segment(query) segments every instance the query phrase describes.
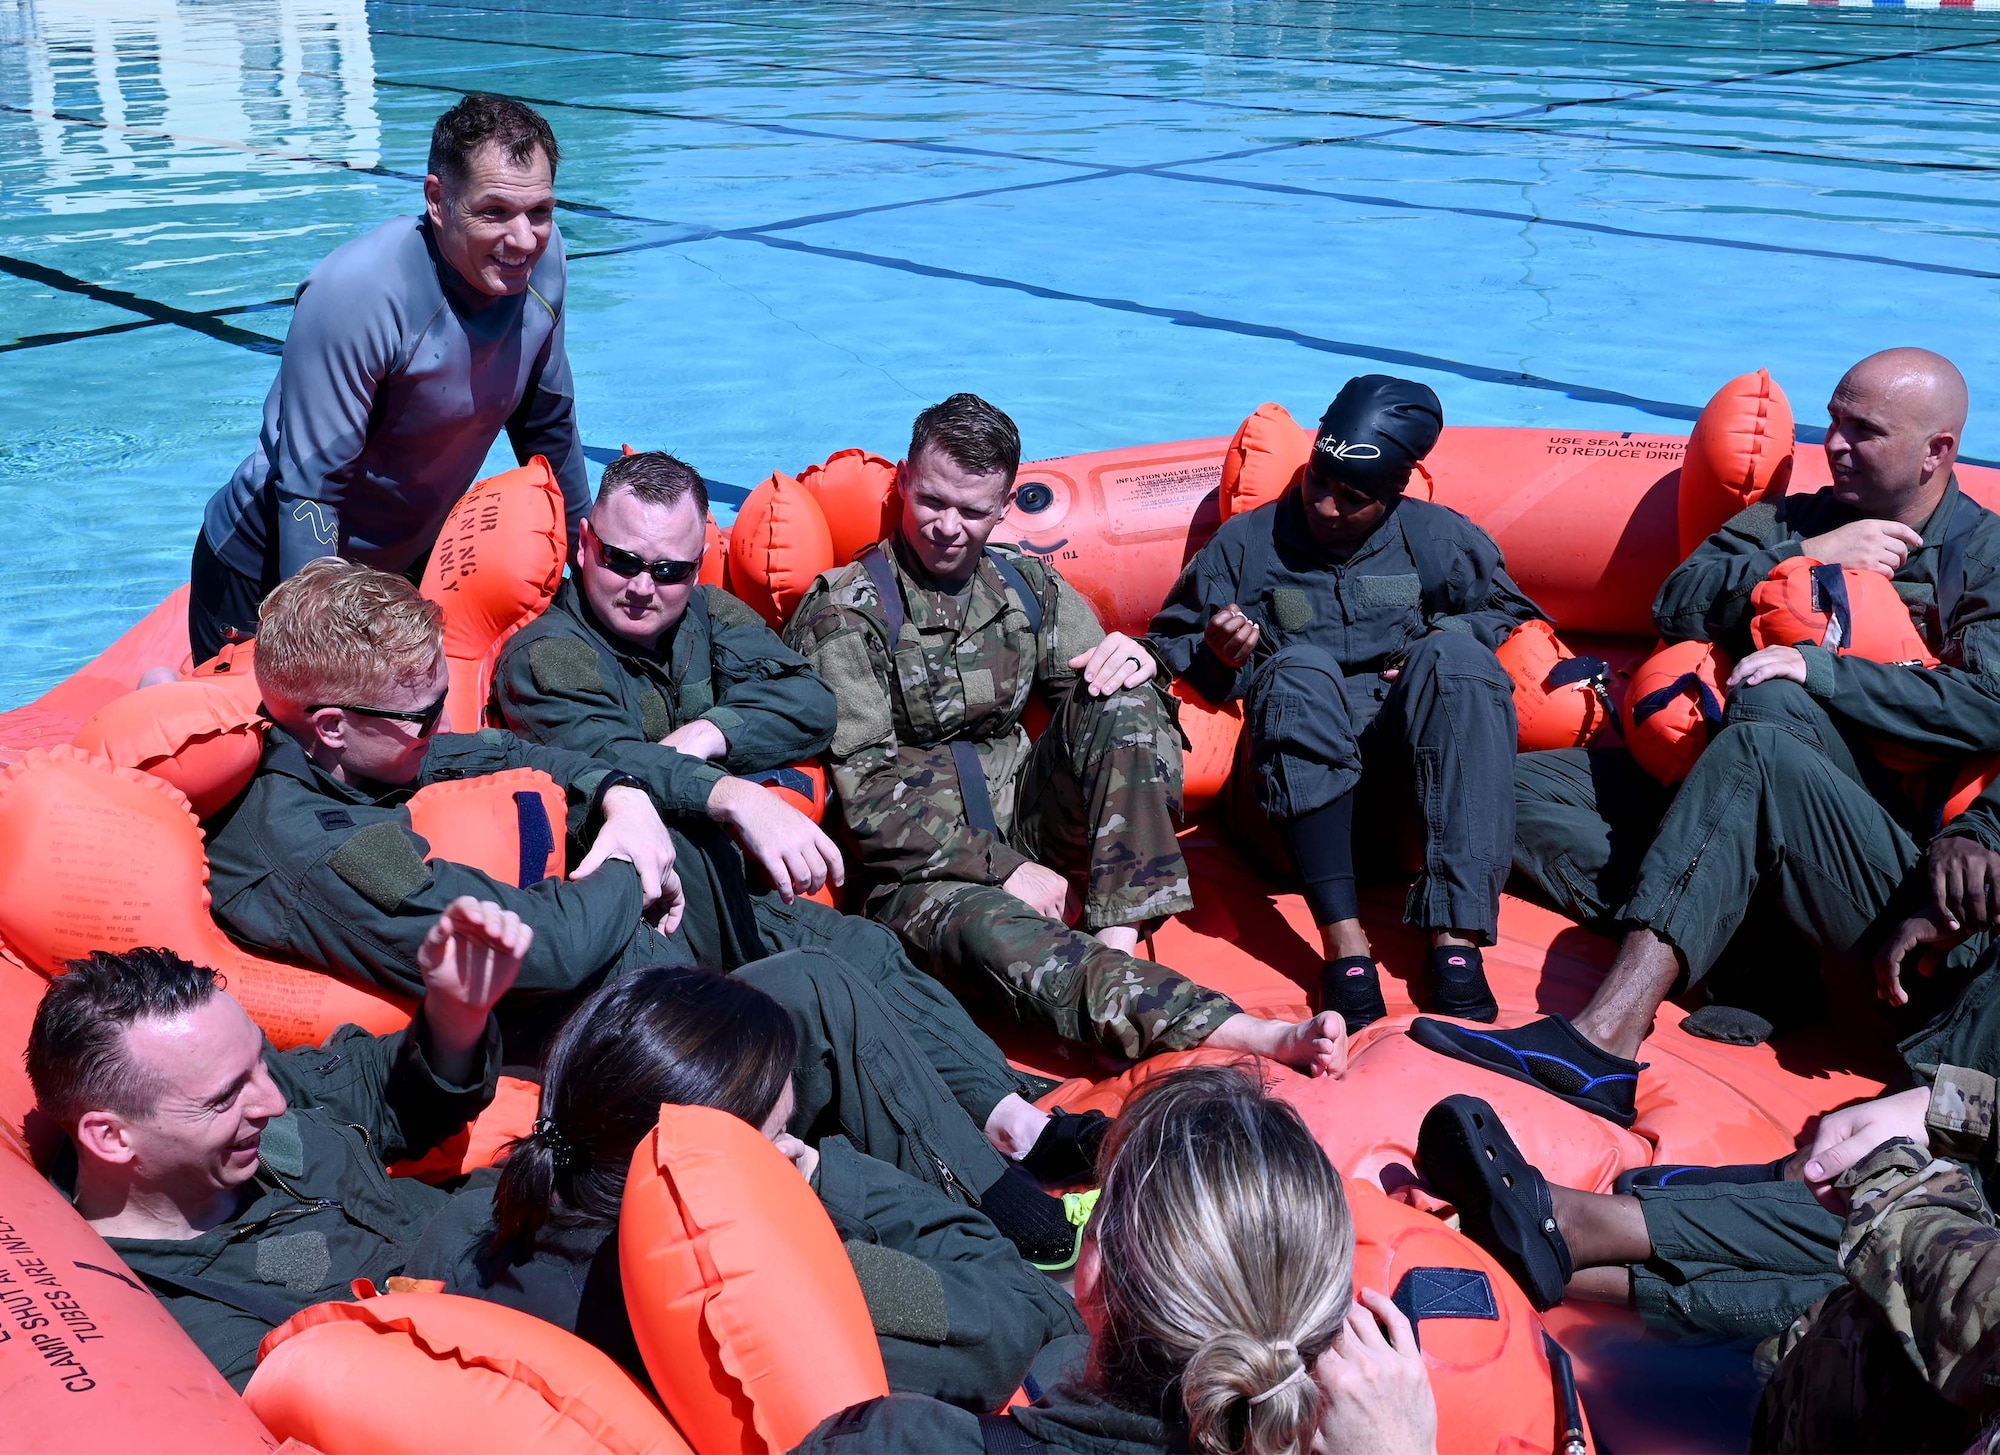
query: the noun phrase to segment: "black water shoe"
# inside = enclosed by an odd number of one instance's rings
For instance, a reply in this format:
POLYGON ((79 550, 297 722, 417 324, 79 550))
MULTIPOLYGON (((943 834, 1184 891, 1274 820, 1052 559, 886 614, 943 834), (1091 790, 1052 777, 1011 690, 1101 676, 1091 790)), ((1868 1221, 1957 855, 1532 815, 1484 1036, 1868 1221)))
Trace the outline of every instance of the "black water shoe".
POLYGON ((1552 1015, 1513 1029, 1485 1031, 1422 1017, 1411 1023, 1410 1039, 1425 1048, 1538 1087, 1571 1104, 1629 1128, 1636 1118, 1635 1094, 1638 1074, 1646 1064, 1617 1058, 1589 1043, 1563 1015, 1552 1015))
POLYGON ((1733 1185, 1754 1185, 1784 1181, 1786 1165, 1795 1153, 1766 1164, 1737 1164, 1721 1166, 1706 1166, 1667 1164, 1636 1167, 1621 1173, 1614 1183, 1614 1193, 1622 1195, 1630 1194, 1635 1187, 1690 1187, 1722 1184, 1733 1185))
POLYGON ((1352 1035, 1368 1025, 1386 1017, 1387 1012, 1381 989, 1377 964, 1369 955, 1326 960, 1322 975, 1322 1009, 1337 1011, 1341 1016, 1348 1034, 1352 1035))
POLYGON ((1421 1124, 1416 1153, 1417 1167, 1433 1191, 1451 1202, 1459 1216, 1461 1231, 1493 1256, 1524 1291, 1539 1311, 1561 1303, 1574 1266, 1571 1252, 1556 1222, 1549 1185, 1540 1172, 1527 1162, 1489 1103, 1471 1096, 1454 1095, 1433 1106, 1421 1124))
POLYGON ((1497 1018, 1499 1009, 1484 972, 1482 951, 1475 947, 1444 945, 1432 948, 1428 958, 1432 1008, 1439 1015, 1491 1024, 1497 1018))

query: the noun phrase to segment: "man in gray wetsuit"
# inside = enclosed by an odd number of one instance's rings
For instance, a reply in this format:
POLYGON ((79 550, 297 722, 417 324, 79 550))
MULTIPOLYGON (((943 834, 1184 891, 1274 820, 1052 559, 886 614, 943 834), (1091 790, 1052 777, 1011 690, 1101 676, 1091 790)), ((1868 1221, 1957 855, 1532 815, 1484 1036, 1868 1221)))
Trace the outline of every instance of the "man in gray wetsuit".
POLYGON ((545 456, 564 490, 571 555, 591 499, 576 421, 564 330, 565 253, 553 220, 557 142, 545 119, 517 101, 472 93, 443 115, 433 130, 423 215, 388 222, 328 254, 300 287, 278 377, 268 394, 259 445, 208 504, 191 563, 190 642, 197 662, 256 631, 257 607, 268 592, 311 559, 334 554, 417 579, 449 511, 476 477, 503 427, 519 460, 545 456))

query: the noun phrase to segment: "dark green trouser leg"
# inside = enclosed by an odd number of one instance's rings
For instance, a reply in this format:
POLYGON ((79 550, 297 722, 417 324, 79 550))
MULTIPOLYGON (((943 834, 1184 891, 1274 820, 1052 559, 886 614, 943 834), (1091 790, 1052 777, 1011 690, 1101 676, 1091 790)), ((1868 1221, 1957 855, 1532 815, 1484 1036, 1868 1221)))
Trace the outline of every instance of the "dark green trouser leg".
POLYGON ((1679 949, 1691 982, 1705 975, 1744 918, 1754 894, 1773 883, 1782 912, 1826 955, 1846 955, 1864 943, 1904 877, 1920 857, 1918 846, 1863 783, 1855 758, 1824 712, 1795 684, 1780 681, 1742 692, 1725 727, 1701 756, 1670 807, 1644 860, 1622 919, 1627 928, 1648 928, 1679 949))
POLYGON ((968 1203, 1003 1175, 1007 1164, 956 1101, 938 1074, 904 1034, 884 998, 827 950, 806 949, 783 952, 741 967, 735 976, 776 998, 791 1013, 801 1040, 794 1076, 797 1106, 788 1130, 808 1142, 834 1134, 845 1135, 856 1148, 968 1203))
POLYGON ((894 931, 872 921, 839 913, 814 901, 798 900, 788 907, 773 894, 756 899, 756 916, 765 947, 772 952, 810 948, 827 950, 876 990, 905 1035, 943 1081, 974 1123, 983 1128, 994 1107, 1009 1094, 1033 1095, 1036 1081, 1010 1068, 999 1048, 974 1022, 944 986, 913 964, 894 931))
POLYGON ((1680 1337, 1767 1337, 1780 1331, 1832 1289, 1845 1284, 1836 1259, 1844 1220, 1820 1206, 1802 1182, 1778 1182, 1762 1184, 1635 1188, 1654 1250, 1651 1260, 1632 1268, 1635 1305, 1648 1329, 1680 1337))
POLYGON ((1621 748, 1544 750, 1519 754, 1514 769, 1516 816, 1513 866, 1557 911, 1592 928, 1609 929, 1629 896, 1641 862, 1672 796, 1621 748))

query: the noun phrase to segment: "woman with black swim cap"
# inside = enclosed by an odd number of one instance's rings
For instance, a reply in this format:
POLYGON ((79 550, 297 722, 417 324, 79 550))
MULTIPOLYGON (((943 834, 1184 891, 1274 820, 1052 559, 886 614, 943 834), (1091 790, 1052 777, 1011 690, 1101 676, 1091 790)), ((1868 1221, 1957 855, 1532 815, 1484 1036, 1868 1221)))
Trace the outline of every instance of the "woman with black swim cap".
POLYGON ((1246 731, 1228 802, 1241 831, 1300 876, 1324 945, 1323 1006, 1341 1012, 1351 1032, 1385 1015, 1377 967, 1358 915, 1357 868, 1401 874, 1405 842, 1421 846, 1405 920, 1430 934, 1430 1009, 1488 1023, 1498 1015, 1480 953, 1497 935, 1498 899, 1513 858, 1515 723, 1511 684, 1493 651, 1522 622, 1543 615, 1509 578, 1492 538, 1455 510, 1404 495, 1412 475, 1442 431, 1442 408, 1433 390, 1416 381, 1369 374, 1349 380, 1324 414, 1302 482, 1277 501, 1229 520, 1181 574, 1149 633, 1167 661, 1211 703, 1243 702, 1246 731), (1355 839, 1356 818, 1374 830, 1355 839))

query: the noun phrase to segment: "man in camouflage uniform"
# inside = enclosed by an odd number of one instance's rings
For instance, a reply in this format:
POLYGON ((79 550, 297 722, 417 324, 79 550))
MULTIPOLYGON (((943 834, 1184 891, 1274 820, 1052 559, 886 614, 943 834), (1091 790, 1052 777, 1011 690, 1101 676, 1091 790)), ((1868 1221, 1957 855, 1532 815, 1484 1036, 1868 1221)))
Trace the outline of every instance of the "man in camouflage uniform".
POLYGON ((1315 1070, 1338 1070, 1345 1047, 1336 1021, 1322 1016, 1294 1025, 1249 1017, 1225 997, 1131 953, 1140 931, 1192 906, 1187 869, 1174 838, 1182 762, 1172 702, 1154 656, 1123 633, 1105 633, 1089 603, 1042 560, 987 543, 1008 508, 1021 448, 1013 421, 978 397, 962 393, 920 414, 897 481, 903 516, 897 533, 845 568, 823 575, 801 603, 786 634, 840 698, 832 755, 834 780, 867 874, 866 908, 949 980, 992 987, 1018 1018, 1135 1058, 1204 1044, 1256 1052, 1315 1070), (1031 692, 1041 690, 1054 712, 1048 729, 1032 743, 1022 721, 1031 692), (1082 932, 1065 924, 1079 908, 1082 932))
MULTIPOLYGON (((1751 1449, 1765 1451, 1962 1451, 1975 1443, 1986 1449, 2000 1405, 2000 1233, 1971 1168, 1903 1136, 1882 1144, 1837 1181, 1851 1202, 1837 1257, 1847 1282, 1759 1351, 1762 1362, 1778 1361, 1755 1418, 1751 1449)), ((1957 1088, 1954 1114, 1990 1164, 1994 1081, 1984 1076, 1978 1089, 1957 1088)), ((1934 1094, 1930 1140, 1937 1147, 1938 1100, 1934 1094)))

